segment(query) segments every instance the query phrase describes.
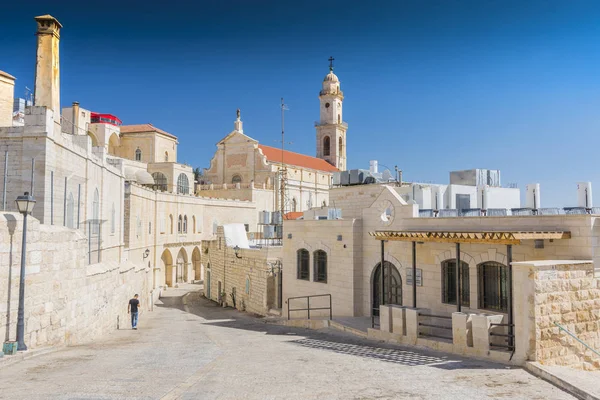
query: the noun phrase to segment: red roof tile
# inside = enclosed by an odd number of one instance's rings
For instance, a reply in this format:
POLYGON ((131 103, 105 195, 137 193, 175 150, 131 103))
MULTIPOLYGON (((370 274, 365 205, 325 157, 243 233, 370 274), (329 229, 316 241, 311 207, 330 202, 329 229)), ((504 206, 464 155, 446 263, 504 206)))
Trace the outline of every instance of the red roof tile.
POLYGON ((285 214, 284 215, 284 219, 287 220, 295 220, 301 217, 303 217, 303 212, 289 212, 285 214))
MULTIPOLYGON (((320 171, 333 172, 339 171, 337 168, 322 159, 305 155, 283 150, 283 162, 286 164, 320 171)), ((282 153, 281 149, 276 148, 259 144, 258 146, 269 162, 276 163, 282 163, 282 153)))

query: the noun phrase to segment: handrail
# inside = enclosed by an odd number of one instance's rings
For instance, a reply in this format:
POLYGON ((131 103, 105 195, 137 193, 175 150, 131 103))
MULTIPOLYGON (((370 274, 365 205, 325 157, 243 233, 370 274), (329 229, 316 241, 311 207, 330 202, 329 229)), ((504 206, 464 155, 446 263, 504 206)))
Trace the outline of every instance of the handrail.
POLYGON ((580 343, 584 345, 585 347, 593 352, 597 355, 600 356, 600 353, 592 348, 565 328, 559 324, 555 322, 554 323, 559 329, 564 331, 580 343))
POLYGON ((332 298, 331 294, 322 294, 320 295, 315 295, 303 296, 291 297, 287 299, 288 315, 288 320, 290 320, 290 311, 307 311, 307 319, 310 319, 310 310, 329 310, 329 320, 332 320, 332 298), (315 298, 317 297, 329 297, 329 307, 324 307, 310 308, 310 298, 315 298), (290 309, 290 300, 294 300, 296 299, 307 299, 307 308, 290 309))

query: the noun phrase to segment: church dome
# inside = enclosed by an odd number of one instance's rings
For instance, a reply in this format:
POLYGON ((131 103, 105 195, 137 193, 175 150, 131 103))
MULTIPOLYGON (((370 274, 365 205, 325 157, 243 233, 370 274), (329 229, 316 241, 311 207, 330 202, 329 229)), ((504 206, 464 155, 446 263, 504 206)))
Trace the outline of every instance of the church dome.
POLYGON ((330 71, 326 76, 324 79, 324 82, 339 82, 339 80, 337 76, 332 72, 334 71, 330 71))

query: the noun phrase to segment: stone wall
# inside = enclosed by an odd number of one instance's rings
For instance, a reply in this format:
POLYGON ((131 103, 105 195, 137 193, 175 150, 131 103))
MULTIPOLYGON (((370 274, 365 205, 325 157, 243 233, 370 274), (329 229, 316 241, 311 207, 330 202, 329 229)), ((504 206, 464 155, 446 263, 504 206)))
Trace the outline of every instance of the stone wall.
POLYGON ((523 285, 515 285, 515 303, 517 331, 517 339, 528 337, 529 341, 522 345, 521 349, 527 349, 529 359, 548 365, 567 366, 591 370, 600 368, 600 358, 558 327, 558 323, 594 349, 600 349, 600 280, 594 277, 594 268, 590 262, 559 262, 555 261, 539 262, 530 262, 514 263, 515 282, 522 282, 523 285))
MULTIPOLYGON (((28 218, 25 299, 25 342, 30 349, 43 346, 76 344, 88 341, 116 329, 118 319, 122 328, 128 328, 127 303, 134 293, 139 293, 143 311, 151 309, 152 295, 158 296, 158 292, 151 293, 150 271, 141 265, 113 261, 87 265, 87 239, 80 231, 57 226, 41 225, 35 218, 28 218)), ((3 213, 0 218, 0 323, 4 331, 4 340, 15 340, 17 319, 22 231, 22 218, 20 214, 3 213)))
POLYGON ((225 302, 227 306, 233 306, 232 292, 235 288, 235 307, 240 310, 265 315, 276 306, 278 267, 281 256, 281 247, 267 247, 260 249, 240 249, 237 258, 233 248, 226 246, 222 226, 219 226, 216 240, 207 242, 202 255, 202 259, 206 269, 204 280, 205 290, 205 296, 216 302, 225 302), (223 298, 220 294, 219 289, 226 294, 223 298))
MULTIPOLYGON (((362 240, 362 221, 353 219, 343 220, 298 220, 284 221, 283 296, 284 303, 288 303, 288 298, 293 297, 331 294, 332 314, 337 317, 361 315, 362 254, 360 250, 360 244, 362 240), (327 275, 326 282, 316 282, 314 262, 314 253, 318 250, 326 251, 327 257, 327 275), (297 252, 301 248, 309 251, 309 276, 307 280, 298 278, 298 272, 297 252)), ((311 308, 329 307, 329 298, 325 297, 311 298, 311 308)), ((290 308, 306 308, 307 304, 305 299, 292 300, 290 308)), ((329 316, 329 310, 311 312, 311 316, 329 316)), ((290 315, 295 318, 305 317, 306 311, 298 311, 290 315)), ((283 316, 287 316, 287 305, 284 304, 283 316)))

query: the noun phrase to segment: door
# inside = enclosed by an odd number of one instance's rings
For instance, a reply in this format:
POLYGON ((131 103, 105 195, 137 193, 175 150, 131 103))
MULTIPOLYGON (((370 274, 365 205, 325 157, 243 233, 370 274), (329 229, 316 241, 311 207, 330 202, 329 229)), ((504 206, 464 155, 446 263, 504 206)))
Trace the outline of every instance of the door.
POLYGON ((211 298, 210 295, 211 292, 210 287, 211 282, 210 277, 210 270, 207 270, 206 273, 206 279, 204 283, 204 286, 205 296, 210 299, 211 298))
MULTIPOLYGON (((384 286, 383 295, 385 300, 385 304, 391 304, 402 305, 402 282, 401 277, 396 267, 390 262, 386 261, 384 264, 384 286), (390 300, 389 291, 388 287, 389 271, 388 265, 392 269, 391 281, 391 303, 390 300)), ((379 314, 379 307, 381 304, 382 289, 381 291, 381 263, 378 263, 373 274, 372 287, 372 311, 373 315, 378 316, 379 314)))
POLYGON ((470 209, 470 195, 468 194, 456 194, 456 207, 460 214, 462 209, 463 210, 470 209))

